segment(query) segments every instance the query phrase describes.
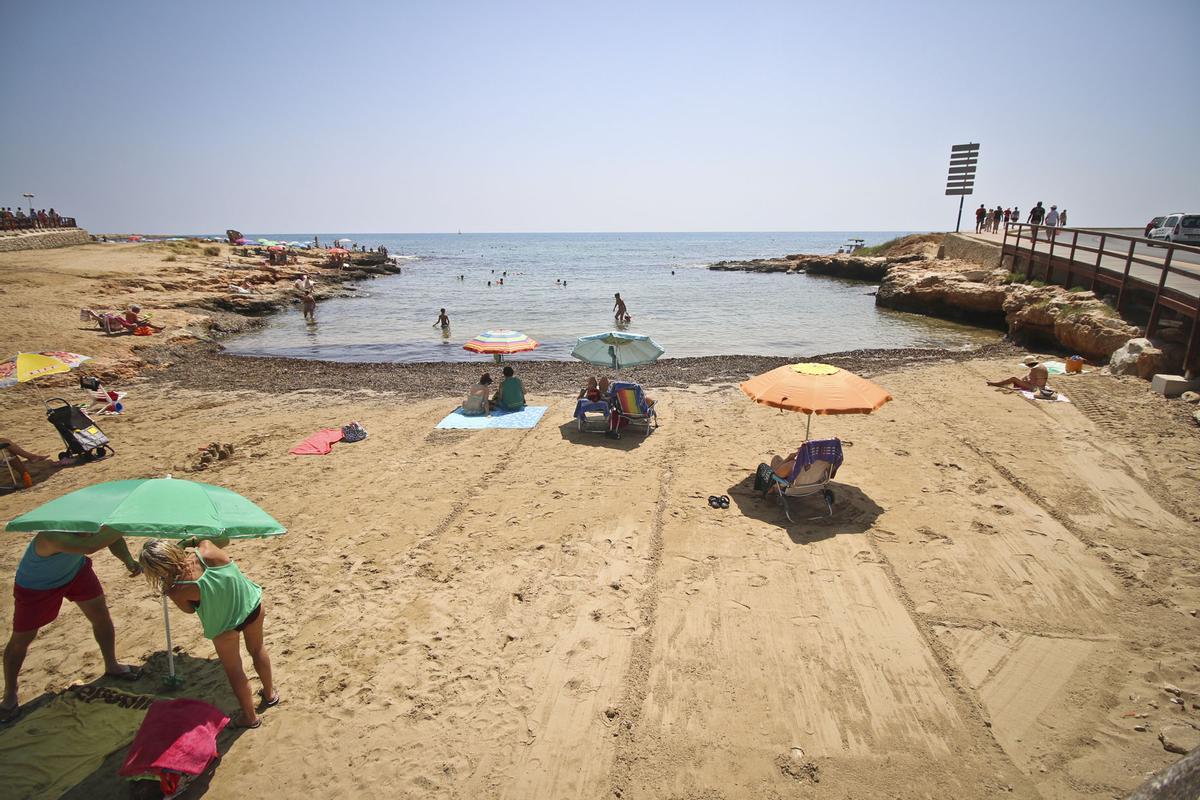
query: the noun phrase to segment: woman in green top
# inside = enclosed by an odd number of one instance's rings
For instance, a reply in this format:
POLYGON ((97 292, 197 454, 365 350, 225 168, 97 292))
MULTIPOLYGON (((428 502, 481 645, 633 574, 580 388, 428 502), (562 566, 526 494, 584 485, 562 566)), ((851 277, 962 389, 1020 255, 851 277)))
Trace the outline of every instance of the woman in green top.
MULTIPOLYGON (((239 647, 239 632, 244 638, 246 647, 263 685, 260 695, 262 710, 276 705, 281 700, 273 684, 270 659, 263 642, 262 588, 245 577, 229 556, 212 541, 194 537, 178 543, 151 539, 144 544, 138 561, 151 584, 169 597, 186 613, 195 613, 201 618, 205 637, 212 640, 241 709, 230 725, 235 728, 258 728, 261 724, 253 699, 249 681, 243 669, 239 647), (196 547, 193 553, 179 545, 196 547)), ((225 545, 229 544, 227 537, 216 540, 225 545)))

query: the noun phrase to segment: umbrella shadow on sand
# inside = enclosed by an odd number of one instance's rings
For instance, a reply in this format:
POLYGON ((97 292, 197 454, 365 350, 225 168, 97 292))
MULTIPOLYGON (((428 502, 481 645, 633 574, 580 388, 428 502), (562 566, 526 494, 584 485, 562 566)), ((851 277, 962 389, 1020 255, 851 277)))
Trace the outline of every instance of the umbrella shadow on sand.
POLYGON ((563 439, 575 444, 589 445, 617 450, 630 451, 640 446, 645 439, 652 437, 653 433, 647 435, 638 430, 623 430, 619 439, 610 438, 602 431, 579 431, 577 420, 573 419, 559 426, 560 433, 563 439))
POLYGON ((764 498, 761 492, 754 491, 754 474, 751 474, 729 487, 728 494, 740 513, 749 518, 755 519, 784 528, 794 544, 807 544, 844 534, 861 534, 870 529, 877 518, 884 510, 857 487, 832 481, 829 487, 834 492, 833 516, 829 515, 819 492, 807 497, 788 498, 788 504, 798 521, 794 523, 788 521, 779 499, 773 495, 764 498))
MULTIPOLYGON (((229 715, 237 707, 220 661, 217 657, 200 658, 179 652, 175 653, 176 670, 188 681, 178 689, 166 689, 159 680, 167 671, 167 657, 164 649, 148 657, 143 665, 144 675, 141 680, 131 683, 109 678, 102 678, 89 684, 136 694, 152 695, 157 699, 191 698, 208 702, 229 715)), ((98 797, 143 797, 130 794, 129 781, 117 774, 130 749, 127 743, 111 754, 86 778, 62 795, 63 800, 92 800, 98 797)), ((208 790, 211 779, 219 768, 223 757, 247 730, 225 728, 216 738, 218 755, 202 774, 196 777, 178 797, 182 800, 202 797, 208 790)), ((52 699, 53 695, 46 695, 34 702, 41 704, 52 699)), ((147 782, 146 789, 157 788, 157 784, 147 782)), ((262 715, 266 726, 271 711, 262 715)), ((145 797, 158 797, 162 795, 151 793, 145 797)))

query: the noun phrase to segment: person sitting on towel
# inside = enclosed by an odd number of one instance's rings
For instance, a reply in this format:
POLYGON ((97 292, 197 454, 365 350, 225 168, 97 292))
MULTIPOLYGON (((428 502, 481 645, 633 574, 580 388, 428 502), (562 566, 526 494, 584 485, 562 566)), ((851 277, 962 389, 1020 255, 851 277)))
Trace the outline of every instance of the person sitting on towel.
POLYGON ((995 387, 1011 387, 1026 391, 1038 391, 1047 388, 1048 376, 1048 369, 1040 363, 1037 357, 1031 355, 1024 359, 1025 366, 1030 367, 1029 372, 1025 378, 1020 378, 1013 376, 997 382, 988 381, 987 385, 995 387))
POLYGON ((469 416, 478 416, 490 414, 491 404, 489 399, 490 387, 492 380, 489 373, 485 372, 481 376, 478 383, 470 391, 467 397, 462 404, 462 414, 469 416))
MULTIPOLYGON (((197 614, 202 622, 204 636, 212 640, 231 687, 240 704, 240 711, 231 723, 230 728, 257 728, 261 726, 248 679, 243 669, 239 641, 242 637, 263 687, 260 692, 261 708, 269 708, 279 703, 280 697, 274 686, 270 657, 264 645, 262 599, 262 588, 246 578, 235 563, 214 541, 196 536, 179 542, 151 539, 144 544, 138 561, 154 589, 169 597, 184 613, 197 614), (184 550, 186 546, 194 547, 195 551, 184 550)), ((215 540, 227 545, 227 536, 215 540)))
POLYGON ((515 377, 513 367, 505 366, 503 370, 504 378, 492 401, 499 407, 509 411, 516 411, 523 410, 526 404, 523 384, 519 378, 515 377))

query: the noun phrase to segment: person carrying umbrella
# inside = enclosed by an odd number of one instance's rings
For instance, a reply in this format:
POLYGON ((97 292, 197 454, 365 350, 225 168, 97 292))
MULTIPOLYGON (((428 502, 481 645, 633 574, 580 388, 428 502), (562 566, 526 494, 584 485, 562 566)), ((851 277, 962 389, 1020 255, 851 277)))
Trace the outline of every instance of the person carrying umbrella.
POLYGON ((29 648, 39 630, 57 618, 64 598, 75 602, 90 622, 104 661, 106 675, 122 680, 133 681, 141 677, 141 670, 118 662, 115 652, 115 630, 108 609, 103 588, 92 567, 90 555, 106 548, 126 566, 131 576, 140 574, 142 569, 132 557, 122 535, 113 531, 92 534, 42 531, 31 540, 17 568, 13 589, 14 599, 13 632, 3 653, 4 697, 0 707, 0 723, 13 721, 22 713, 18 700, 18 677, 29 648))
POLYGON ((176 542, 156 539, 146 540, 139 557, 139 562, 152 586, 170 599, 185 613, 198 615, 203 625, 204 636, 212 641, 241 709, 230 725, 234 728, 257 728, 261 726, 248 680, 242 665, 239 644, 240 632, 263 686, 260 695, 262 709, 269 708, 279 703, 280 697, 274 686, 270 659, 263 640, 262 588, 247 578, 217 543, 228 545, 229 537, 204 538, 196 536, 176 542), (184 550, 186 546, 194 547, 195 551, 184 550))

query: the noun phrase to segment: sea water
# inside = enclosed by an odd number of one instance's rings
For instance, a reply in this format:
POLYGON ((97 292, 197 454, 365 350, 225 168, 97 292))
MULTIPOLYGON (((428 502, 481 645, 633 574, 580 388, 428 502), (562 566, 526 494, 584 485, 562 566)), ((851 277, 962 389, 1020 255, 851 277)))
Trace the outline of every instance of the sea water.
MULTIPOLYGON (((875 244, 905 232, 752 233, 361 234, 318 234, 323 246, 345 236, 369 248, 382 245, 401 260, 402 273, 360 283, 355 297, 324 300, 318 304, 315 323, 305 322, 298 306, 272 317, 263 328, 227 341, 230 353, 350 361, 464 361, 485 358, 461 348, 467 340, 487 329, 516 329, 540 341, 540 347, 522 358, 567 359, 578 337, 613 329, 614 293, 620 292, 633 319, 625 330, 650 335, 671 357, 744 354, 799 356, 863 348, 964 347, 995 339, 998 334, 921 316, 875 308, 873 284, 818 276, 712 271, 706 265, 722 260, 776 257, 791 253, 832 253, 850 236, 875 244), (435 326, 440 308, 445 308, 452 323, 447 333, 435 326)), ((314 234, 254 234, 254 238, 311 241, 314 234)))

